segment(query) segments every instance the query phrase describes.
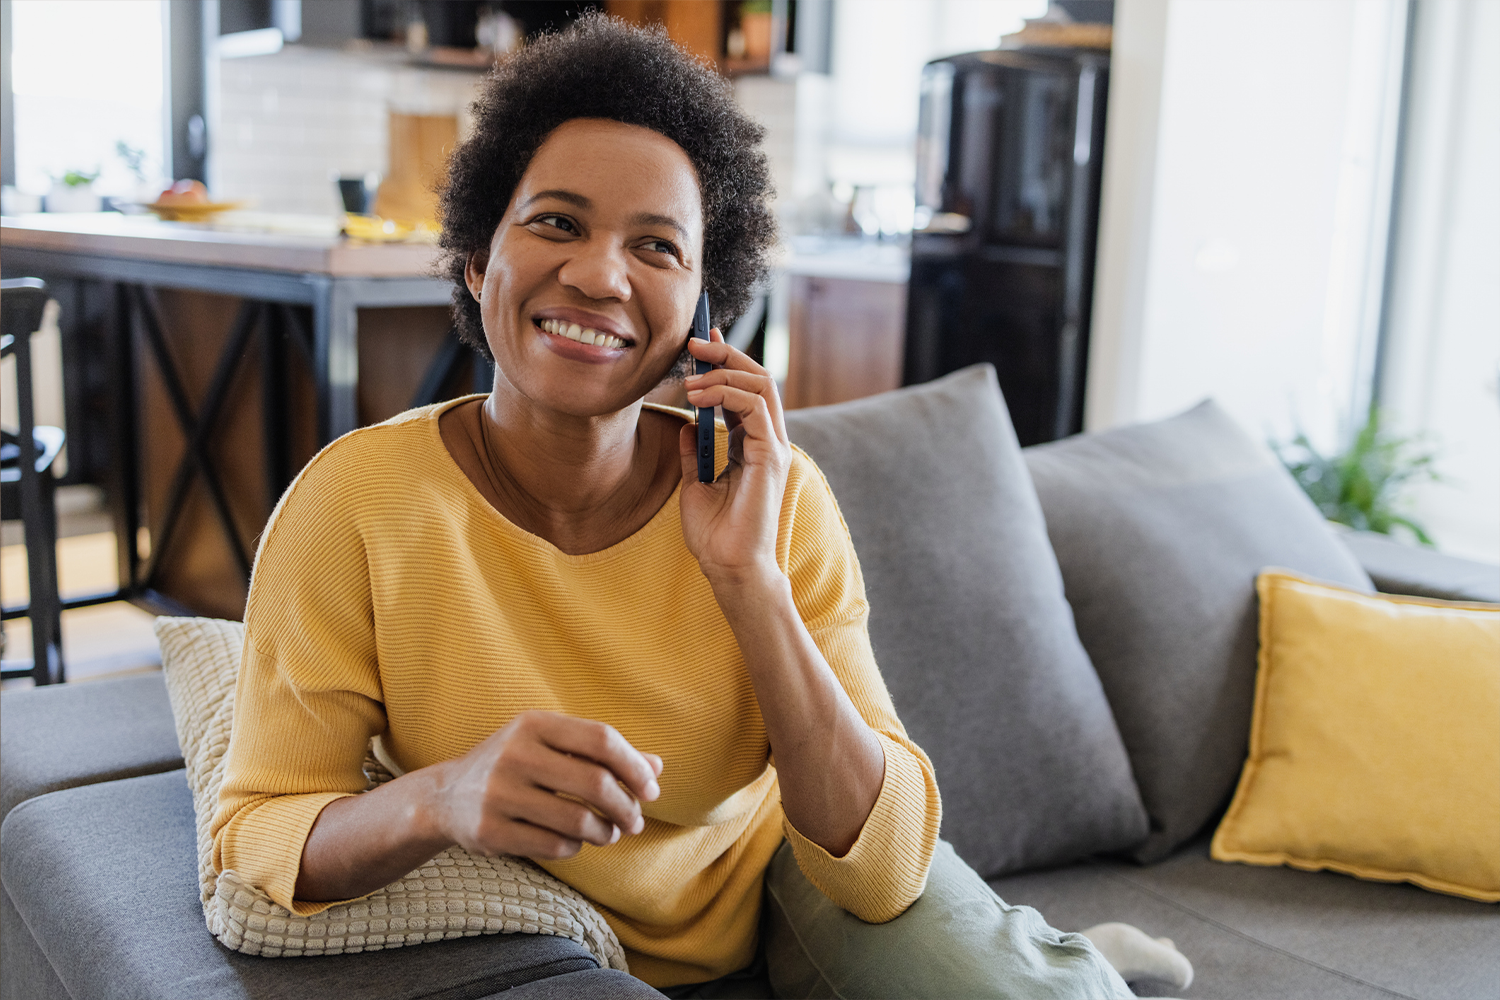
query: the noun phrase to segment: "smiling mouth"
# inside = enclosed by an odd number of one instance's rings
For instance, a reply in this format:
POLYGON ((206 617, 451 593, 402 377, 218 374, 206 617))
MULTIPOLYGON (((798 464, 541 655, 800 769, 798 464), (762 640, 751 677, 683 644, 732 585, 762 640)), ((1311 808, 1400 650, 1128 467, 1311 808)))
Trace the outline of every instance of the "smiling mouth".
POLYGON ((630 343, 617 336, 561 320, 545 319, 537 321, 537 326, 545 332, 559 336, 584 344, 616 349, 628 347, 630 343))

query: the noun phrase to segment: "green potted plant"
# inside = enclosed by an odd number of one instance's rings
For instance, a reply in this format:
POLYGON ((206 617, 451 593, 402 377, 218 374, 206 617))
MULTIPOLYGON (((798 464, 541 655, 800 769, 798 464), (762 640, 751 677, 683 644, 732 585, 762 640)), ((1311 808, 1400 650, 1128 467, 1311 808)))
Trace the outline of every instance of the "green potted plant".
POLYGON ((70 168, 61 175, 52 175, 52 184, 45 198, 45 210, 49 212, 94 212, 100 210, 101 200, 92 185, 101 172, 97 169, 90 173, 70 168))
POLYGON ((1420 439, 1396 435, 1381 426, 1381 412, 1372 406, 1366 421, 1343 451, 1325 456, 1312 445, 1305 433, 1299 431, 1289 444, 1270 444, 1280 460, 1328 520, 1360 530, 1390 535, 1402 528, 1421 544, 1430 547, 1435 544, 1424 527, 1402 512, 1407 490, 1416 483, 1440 480, 1434 468, 1436 455, 1420 439))

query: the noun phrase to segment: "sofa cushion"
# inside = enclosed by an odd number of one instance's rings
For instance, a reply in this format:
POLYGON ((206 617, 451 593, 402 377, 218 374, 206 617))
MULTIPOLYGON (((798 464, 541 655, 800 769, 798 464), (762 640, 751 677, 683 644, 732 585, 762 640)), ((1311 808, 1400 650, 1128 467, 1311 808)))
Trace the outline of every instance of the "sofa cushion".
POLYGON ((74 1000, 69 995, 21 919, 7 892, 0 891, 0 997, 30 1000, 74 1000))
POLYGON ((15 808, 0 829, 0 877, 16 909, 69 993, 76 997, 182 999, 331 997, 399 1000, 428 997, 467 1000, 548 976, 597 968, 596 960, 576 942, 560 936, 526 935, 475 936, 409 949, 323 957, 271 960, 238 954, 220 946, 204 928, 196 872, 194 814, 184 774, 181 770, 65 790, 32 799, 15 808))
POLYGON ((163 677, 154 673, 117 679, 7 691, 0 698, 0 820, 19 802, 47 792, 120 778, 173 770, 183 766, 163 677))
POLYGON ((1211 401, 1174 418, 1031 447, 1026 454, 1081 637, 1101 678, 1127 749, 1152 825, 1150 837, 1134 852, 1139 861, 1157 860, 1199 831, 1227 802, 1246 755, 1254 685, 1257 629, 1254 581, 1262 568, 1275 565, 1369 592, 1370 580, 1286 471, 1211 401))
POLYGON ((634 998, 653 998, 660 1000, 664 995, 642 981, 619 970, 602 968, 568 973, 531 982, 489 995, 481 1000, 603 1000, 630 1000, 634 998))
POLYGON ((990 882, 1006 902, 1034 906, 1060 929, 1075 930, 1114 920, 1133 924, 1153 936, 1167 936, 1195 966, 1192 986, 1178 994, 1165 984, 1132 983, 1138 993, 1201 998, 1342 998, 1453 1000, 1495 995, 1500 976, 1500 949, 1494 948, 1496 917, 1493 905, 1429 893, 1410 885, 1366 882, 1333 873, 1229 865, 1209 860, 1207 840, 1197 840, 1161 863, 1146 867, 1114 861, 1094 861, 1054 871, 1021 874, 990 882))
POLYGON ((1078 639, 1037 503, 992 367, 980 364, 930 383, 848 403, 787 413, 789 436, 815 459, 833 488, 858 553, 871 608, 870 633, 880 668, 907 731, 932 758, 943 794, 943 835, 972 867, 986 875, 1069 861, 1090 853, 1128 848, 1145 836, 1145 818, 1125 753, 1097 678, 1078 639))
POLYGON ((1500 605, 1356 593, 1273 570, 1259 575, 1260 650, 1249 754, 1236 794, 1211 843, 1215 860, 1333 870, 1380 881, 1410 881, 1425 888, 1489 902, 1500 900, 1500 605))
POLYGON ((1425 597, 1443 600, 1500 603, 1500 566, 1454 556, 1434 550, 1400 542, 1379 533, 1339 529, 1339 537, 1361 563, 1379 591, 1425 597))

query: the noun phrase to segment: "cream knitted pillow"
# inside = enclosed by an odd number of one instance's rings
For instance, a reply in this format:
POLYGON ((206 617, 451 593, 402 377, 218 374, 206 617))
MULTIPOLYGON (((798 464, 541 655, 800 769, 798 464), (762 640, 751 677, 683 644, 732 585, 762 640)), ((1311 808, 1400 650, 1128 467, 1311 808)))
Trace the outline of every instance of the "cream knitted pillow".
MULTIPOLYGON (((202 618, 158 618, 154 628, 160 643, 165 677, 195 807, 202 906, 209 930, 223 945, 240 952, 268 957, 309 956, 386 949, 463 936, 500 933, 537 933, 569 937, 594 954, 602 966, 628 971, 624 952, 611 928, 582 895, 527 860, 510 856, 483 858, 454 847, 379 892, 306 918, 294 915, 232 871, 214 872, 209 828, 223 780, 244 631, 242 623, 202 618)), ((368 753, 364 767, 372 787, 391 778, 390 772, 368 753)))

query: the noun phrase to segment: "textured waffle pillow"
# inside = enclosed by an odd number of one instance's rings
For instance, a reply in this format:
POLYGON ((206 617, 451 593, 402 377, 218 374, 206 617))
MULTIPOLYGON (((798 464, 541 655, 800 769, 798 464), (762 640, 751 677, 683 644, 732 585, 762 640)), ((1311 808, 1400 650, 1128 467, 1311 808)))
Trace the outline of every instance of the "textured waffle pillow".
POLYGON ((1151 834, 1132 854, 1142 863, 1158 861, 1205 827, 1227 803, 1245 758, 1256 667, 1255 576, 1266 566, 1282 566, 1355 589, 1373 590, 1368 577, 1285 470, 1211 401, 1164 421, 1081 435, 1024 451, 1082 641, 1102 681, 1151 822, 1151 834))
MULTIPOLYGON (((155 629, 162 651, 163 668, 195 808, 202 907, 209 930, 225 946, 247 954, 274 957, 325 955, 386 949, 464 936, 499 933, 551 934, 570 938, 594 954, 602 966, 628 971, 623 949, 603 917, 578 892, 524 859, 511 857, 483 858, 453 847, 405 877, 370 896, 305 917, 294 915, 231 870, 214 872, 210 826, 224 774, 244 632, 242 623, 200 618, 157 618, 155 629)), ((364 767, 373 787, 392 776, 370 753, 364 767)))
POLYGON ((1458 603, 1352 592, 1279 571, 1260 574, 1260 652, 1249 755, 1234 799, 1214 837, 1210 851, 1216 860, 1331 870, 1378 881, 1409 881, 1425 888, 1489 902, 1500 901, 1500 605, 1458 603))
POLYGON ((1072 862, 1089 854, 1130 848, 1146 834, 1146 817, 1110 707, 1076 632, 1036 497, 991 365, 975 365, 932 382, 852 402, 787 413, 789 438, 813 457, 831 484, 855 544, 870 604, 870 633, 877 660, 902 722, 933 762, 943 796, 942 835, 984 877, 1072 862))

